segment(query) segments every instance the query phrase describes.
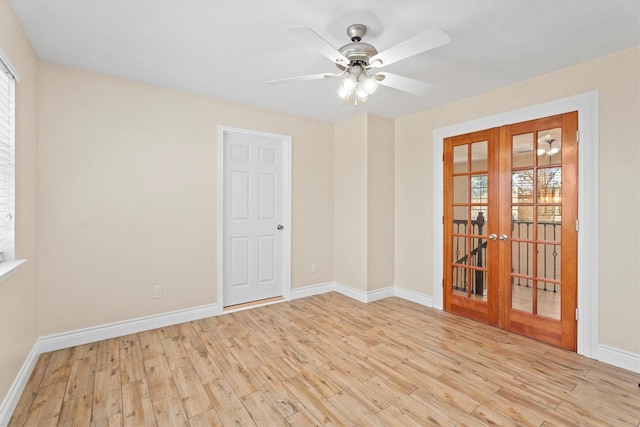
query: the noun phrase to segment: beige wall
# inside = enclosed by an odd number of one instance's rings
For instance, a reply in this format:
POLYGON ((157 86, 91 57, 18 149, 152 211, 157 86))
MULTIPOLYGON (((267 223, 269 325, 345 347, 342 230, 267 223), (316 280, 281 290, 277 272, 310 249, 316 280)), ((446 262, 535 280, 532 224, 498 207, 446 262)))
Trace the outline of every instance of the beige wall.
POLYGON ((367 154, 367 114, 362 114, 335 124, 335 274, 334 279, 338 282, 365 292, 367 288, 367 154))
POLYGON ((0 283, 0 403, 7 392, 36 341, 38 335, 38 61, 7 0, 0 0, 0 46, 13 62, 21 76, 21 81, 16 84, 16 257, 22 259, 28 259, 27 263, 22 265, 15 275, 0 283))
POLYGON ((600 94, 600 278, 600 340, 602 344, 640 354, 640 288, 638 284, 640 251, 640 188, 630 183, 637 183, 640 166, 640 48, 634 48, 504 88, 486 93, 414 115, 396 121, 396 228, 395 251, 396 265, 395 284, 430 295, 432 291, 431 275, 432 263, 432 210, 434 201, 432 194, 432 134, 435 129, 591 91, 598 90, 600 94))
POLYGON ((40 71, 40 203, 44 208, 41 215, 40 334, 44 335, 208 304, 216 302, 217 176, 217 125, 225 125, 293 136, 292 206, 292 288, 333 280, 333 124, 248 107, 131 81, 41 62, 40 71), (152 299, 153 284, 163 285, 163 299, 152 299), (311 263, 318 265, 317 273, 311 273, 311 263))
POLYGON ((394 226, 395 196, 394 121, 384 117, 368 114, 367 133, 368 145, 367 158, 367 290, 371 291, 389 287, 394 285, 394 226))
POLYGON ((336 124, 335 130, 335 281, 362 291, 368 292, 392 286, 394 278, 394 259, 393 255, 394 231, 394 120, 369 114, 361 114, 336 124))

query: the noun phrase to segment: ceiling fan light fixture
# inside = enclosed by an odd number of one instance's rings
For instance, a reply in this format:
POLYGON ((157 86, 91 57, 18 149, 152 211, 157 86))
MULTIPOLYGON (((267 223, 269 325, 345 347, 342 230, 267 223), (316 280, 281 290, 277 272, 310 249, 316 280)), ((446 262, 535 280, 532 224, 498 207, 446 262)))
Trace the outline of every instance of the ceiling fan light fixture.
POLYGON ((347 99, 352 96, 356 89, 358 83, 357 78, 354 74, 347 73, 340 83, 338 87, 338 93, 339 97, 343 99, 347 99))
POLYGON ((355 92, 356 98, 364 103, 367 99, 369 95, 370 94, 366 91, 362 82, 359 82, 356 88, 355 92))
POLYGON ((374 76, 367 74, 361 74, 359 80, 361 86, 364 91, 369 95, 373 94, 377 90, 378 86, 378 81, 374 76))
POLYGON ((553 147, 548 151, 548 155, 552 156, 560 152, 560 147, 553 147))
POLYGON ((561 152, 561 147, 557 145, 555 146, 552 145, 556 140, 547 135, 546 140, 542 141, 538 138, 538 145, 539 147, 536 152, 537 156, 541 156, 546 155, 551 157, 561 152), (548 148, 544 148, 543 144, 548 144, 548 148))

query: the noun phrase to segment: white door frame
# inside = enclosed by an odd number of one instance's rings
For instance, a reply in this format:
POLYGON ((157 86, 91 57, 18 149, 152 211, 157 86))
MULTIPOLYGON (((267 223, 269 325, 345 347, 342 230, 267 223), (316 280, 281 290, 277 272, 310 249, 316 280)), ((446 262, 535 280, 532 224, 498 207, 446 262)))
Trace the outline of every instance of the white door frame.
POLYGON ((217 189, 218 193, 217 224, 217 304, 219 314, 224 310, 223 301, 224 244, 223 240, 224 232, 224 158, 224 136, 230 134, 268 139, 280 143, 282 147, 283 165, 282 223, 285 227, 282 231, 283 245, 283 267, 282 276, 283 284, 282 295, 285 300, 290 300, 291 290, 291 183, 292 157, 291 153, 292 137, 290 136, 219 125, 218 130, 218 182, 217 189))
POLYGON ((443 210, 443 138, 574 111, 578 111, 579 146, 578 209, 579 226, 578 251, 578 304, 579 314, 578 321, 577 352, 587 357, 596 358, 598 354, 599 338, 599 217, 598 213, 599 199, 599 92, 591 92, 509 112, 433 130, 433 257, 432 261, 433 277, 432 302, 434 308, 443 310, 443 226, 442 222, 443 210))

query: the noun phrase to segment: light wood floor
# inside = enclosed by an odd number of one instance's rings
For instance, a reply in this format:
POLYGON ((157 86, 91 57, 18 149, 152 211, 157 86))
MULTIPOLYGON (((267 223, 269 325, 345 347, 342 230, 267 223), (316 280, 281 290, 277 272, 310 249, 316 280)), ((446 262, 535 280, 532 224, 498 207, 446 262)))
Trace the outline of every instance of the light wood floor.
POLYGON ((41 356, 11 420, 10 426, 154 426, 215 426, 344 425, 351 426, 504 425, 549 426, 554 425, 637 426, 640 421, 640 375, 597 362, 551 346, 397 298, 363 304, 335 293, 331 293, 234 313, 48 353, 41 356))

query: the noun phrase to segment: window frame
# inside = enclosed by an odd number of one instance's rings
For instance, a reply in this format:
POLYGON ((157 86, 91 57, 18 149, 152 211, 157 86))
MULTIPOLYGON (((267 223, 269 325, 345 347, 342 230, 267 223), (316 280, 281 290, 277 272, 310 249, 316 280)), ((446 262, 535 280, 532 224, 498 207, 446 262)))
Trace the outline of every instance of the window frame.
POLYGON ((4 148, 6 154, 0 166, 0 173, 7 171, 6 186, 6 193, 2 195, 2 201, 5 206, 2 210, 8 218, 6 234, 4 238, 6 242, 2 244, 2 259, 0 263, 0 282, 14 274, 19 266, 28 260, 16 258, 15 242, 16 194, 15 188, 16 166, 16 134, 15 130, 16 124, 16 99, 17 83, 20 79, 20 75, 6 53, 0 48, 0 74, 2 74, 3 84, 6 88, 6 104, 0 105, 0 114, 6 115, 0 119, 6 121, 6 134, 0 144, 0 149, 4 148), (4 85, 4 76, 8 77, 4 85))

